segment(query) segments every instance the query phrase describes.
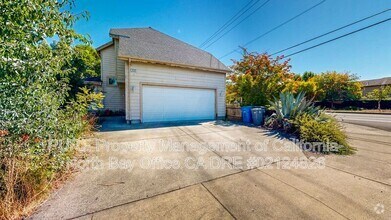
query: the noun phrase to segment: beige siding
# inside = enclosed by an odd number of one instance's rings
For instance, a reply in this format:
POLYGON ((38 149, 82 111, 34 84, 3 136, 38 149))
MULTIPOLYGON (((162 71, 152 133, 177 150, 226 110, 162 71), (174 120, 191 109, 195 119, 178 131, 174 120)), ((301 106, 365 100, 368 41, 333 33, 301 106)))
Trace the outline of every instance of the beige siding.
POLYGON ((119 82, 125 82, 125 62, 122 60, 118 60, 117 58, 117 78, 119 82))
POLYGON ((119 82, 125 82, 125 61, 118 59, 118 43, 118 39, 115 39, 115 45, 116 63, 116 72, 117 78, 119 82))
POLYGON ((217 109, 217 117, 225 117, 225 74, 217 73, 173 67, 163 65, 140 63, 130 63, 130 71, 125 71, 131 76, 129 77, 130 83, 129 90, 130 107, 127 113, 127 118, 134 120, 141 120, 141 101, 140 97, 142 91, 141 84, 157 84, 172 85, 205 88, 211 88, 216 89, 217 109))
POLYGON ((130 100, 129 95, 130 97, 130 85, 129 68, 129 62, 125 62, 125 93, 125 97, 126 120, 129 121, 131 120, 130 113, 130 102, 126 100, 130 100))
POLYGON ((119 85, 115 87, 116 86, 108 86, 108 77, 113 77, 117 76, 117 61, 116 63, 117 57, 115 51, 115 46, 110 46, 100 51, 101 59, 102 86, 105 97, 103 102, 104 106, 104 109, 109 109, 115 111, 121 110, 125 110, 125 87, 123 83, 119 83, 119 85))

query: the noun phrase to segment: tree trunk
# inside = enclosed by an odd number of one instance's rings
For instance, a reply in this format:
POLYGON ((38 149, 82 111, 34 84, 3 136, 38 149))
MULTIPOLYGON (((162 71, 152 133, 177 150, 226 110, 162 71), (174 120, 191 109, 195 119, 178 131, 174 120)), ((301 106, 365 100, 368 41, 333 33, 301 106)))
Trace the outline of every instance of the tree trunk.
POLYGON ((378 110, 381 111, 381 100, 378 100, 378 110))

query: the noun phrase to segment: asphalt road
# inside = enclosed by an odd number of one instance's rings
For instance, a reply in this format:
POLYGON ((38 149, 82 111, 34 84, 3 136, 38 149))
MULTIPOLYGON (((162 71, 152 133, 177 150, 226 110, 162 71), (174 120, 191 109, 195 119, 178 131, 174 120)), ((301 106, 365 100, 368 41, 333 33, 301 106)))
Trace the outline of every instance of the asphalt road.
POLYGON ((372 127, 388 131, 391 131, 391 115, 370 114, 359 114, 355 113, 351 114, 347 113, 332 113, 337 119, 344 122, 344 123, 348 123, 353 124, 365 126, 372 127))

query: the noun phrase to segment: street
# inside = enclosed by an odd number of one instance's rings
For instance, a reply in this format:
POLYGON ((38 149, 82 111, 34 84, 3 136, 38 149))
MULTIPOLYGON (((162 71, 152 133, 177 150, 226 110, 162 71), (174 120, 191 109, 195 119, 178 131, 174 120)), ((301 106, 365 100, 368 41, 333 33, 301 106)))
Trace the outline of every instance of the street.
POLYGON ((367 114, 347 113, 329 113, 332 115, 336 116, 337 119, 346 123, 354 124, 376 128, 388 131, 391 131, 391 115, 371 114, 367 114))

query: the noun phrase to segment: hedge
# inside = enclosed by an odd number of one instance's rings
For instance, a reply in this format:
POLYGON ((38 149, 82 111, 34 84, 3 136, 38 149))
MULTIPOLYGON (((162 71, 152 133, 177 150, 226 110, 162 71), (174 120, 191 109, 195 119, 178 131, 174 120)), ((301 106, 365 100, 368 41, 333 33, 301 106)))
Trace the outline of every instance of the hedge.
MULTIPOLYGON (((378 101, 376 100, 358 100, 356 101, 348 101, 334 102, 334 107, 333 109, 339 110, 339 109, 343 110, 352 109, 350 110, 365 109, 377 109, 378 107, 378 101)), ((381 101, 381 108, 384 109, 391 109, 391 100, 383 100, 385 101, 381 101)), ((326 108, 331 108, 331 102, 328 102, 325 101, 321 102, 316 102, 315 105, 318 106, 326 108)))

